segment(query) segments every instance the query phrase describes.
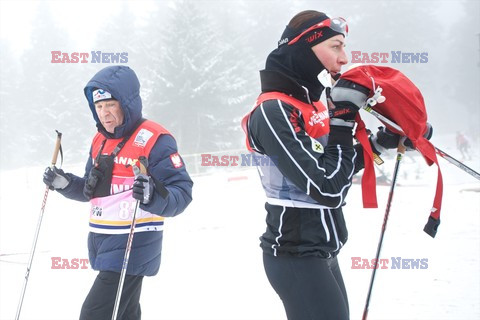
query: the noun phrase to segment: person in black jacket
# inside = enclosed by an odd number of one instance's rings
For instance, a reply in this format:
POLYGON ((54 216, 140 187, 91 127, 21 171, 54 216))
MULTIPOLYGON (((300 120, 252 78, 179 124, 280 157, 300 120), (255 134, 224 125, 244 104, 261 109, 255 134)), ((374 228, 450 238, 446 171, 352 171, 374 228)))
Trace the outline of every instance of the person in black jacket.
POLYGON ((247 136, 247 145, 250 150, 272 158, 269 165, 258 165, 261 180, 267 196, 265 207, 267 212, 265 233, 260 237, 266 274, 271 284, 282 300, 289 320, 324 319, 340 320, 349 318, 348 298, 336 256, 349 238, 342 210, 354 174, 364 166, 361 146, 353 146, 353 127, 358 108, 352 104, 330 105, 329 109, 319 101, 324 88, 318 78, 319 74, 326 69, 334 79, 348 61, 344 48, 348 27, 345 20, 338 18, 332 19, 323 13, 310 10, 301 12, 290 21, 282 35, 277 48, 270 53, 266 61, 265 70, 260 71, 262 93, 258 99, 255 108, 243 119, 242 124, 247 136))

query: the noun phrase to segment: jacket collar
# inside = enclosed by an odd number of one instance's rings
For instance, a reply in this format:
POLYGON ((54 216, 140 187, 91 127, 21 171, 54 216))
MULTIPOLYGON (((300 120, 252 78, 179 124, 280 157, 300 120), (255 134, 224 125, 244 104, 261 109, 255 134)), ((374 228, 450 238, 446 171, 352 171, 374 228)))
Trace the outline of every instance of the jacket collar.
POLYGON ((262 93, 276 91, 284 93, 290 95, 296 99, 308 104, 312 104, 309 94, 308 89, 300 85, 297 81, 290 77, 278 71, 272 70, 261 70, 260 73, 261 87, 262 93))

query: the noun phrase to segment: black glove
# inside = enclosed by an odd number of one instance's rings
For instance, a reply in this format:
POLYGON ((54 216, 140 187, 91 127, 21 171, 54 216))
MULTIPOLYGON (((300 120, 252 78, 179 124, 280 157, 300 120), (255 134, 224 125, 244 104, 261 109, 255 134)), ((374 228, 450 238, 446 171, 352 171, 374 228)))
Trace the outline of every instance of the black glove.
POLYGON ((64 189, 68 186, 71 180, 71 178, 61 169, 59 169, 54 166, 53 168, 47 167, 44 172, 43 177, 43 182, 48 186, 50 190, 64 189))
POLYGON ((92 168, 89 173, 88 177, 85 183, 83 191, 84 196, 88 199, 92 198, 96 187, 98 182, 103 179, 104 175, 104 174, 100 169, 96 167, 92 167, 92 168))
POLYGON ((351 81, 343 79, 339 79, 335 84, 330 93, 330 98, 327 91, 327 95, 329 114, 330 118, 336 118, 352 122, 357 114, 359 109, 364 105, 370 91, 369 89, 351 81))
MULTIPOLYGON (((373 151, 378 155, 379 155, 387 149, 393 149, 397 148, 399 143, 400 135, 393 132, 385 127, 379 127, 379 129, 375 136, 373 136, 370 138, 373 151)), ((433 128, 431 124, 427 123, 427 129, 424 135, 426 139, 430 140, 433 134, 433 128)), ((413 144, 412 144, 411 140, 407 138, 403 143, 408 151, 414 150, 413 144)))
POLYGON ((342 102, 333 102, 331 105, 329 102, 329 114, 330 118, 336 118, 341 119, 345 121, 354 121, 355 117, 358 112, 359 108, 354 104, 350 102, 344 101, 340 101, 342 102), (333 108, 332 106, 333 103, 333 108))
POLYGON ((133 187, 133 197, 139 201, 144 204, 148 204, 151 200, 153 196, 155 184, 151 177, 144 174, 139 174, 135 176, 135 181, 133 187))

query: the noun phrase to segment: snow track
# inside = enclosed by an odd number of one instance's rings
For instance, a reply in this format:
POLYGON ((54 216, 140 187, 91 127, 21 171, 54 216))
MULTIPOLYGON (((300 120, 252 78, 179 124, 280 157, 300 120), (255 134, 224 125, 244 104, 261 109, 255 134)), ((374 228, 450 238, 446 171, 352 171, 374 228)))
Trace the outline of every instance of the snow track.
MULTIPOLYGON (((144 319, 183 320, 248 320, 286 320, 283 307, 264 274, 258 238, 265 229, 264 195, 255 169, 241 171, 223 172, 195 178, 194 201, 182 215, 166 221, 161 269, 156 277, 145 279, 141 300, 144 319)), ((370 306, 369 319, 480 319, 480 193, 465 190, 479 188, 480 184, 451 165, 441 164, 445 183, 442 220, 436 239, 432 239, 421 230, 427 220, 434 193, 435 172, 429 168, 421 173, 421 184, 407 187, 408 183, 400 175, 392 206, 381 257, 389 260, 387 269, 378 270, 370 306), (405 260, 426 259, 428 267, 424 269, 392 268, 392 258, 405 260)), ((72 268, 74 259, 87 259, 88 204, 72 202, 52 191, 48 199, 37 248, 23 306, 22 319, 77 319, 83 301, 96 275, 90 268, 72 268)), ((44 189, 41 180, 42 168, 29 168, 20 170, 1 172, 0 180, 0 319, 13 319, 18 301, 44 189)), ((349 229, 349 240, 338 256, 349 295, 351 319, 361 319, 371 273, 370 269, 354 269, 352 258, 373 259, 380 232, 389 186, 378 186, 379 209, 361 209, 360 185, 354 185, 348 194, 345 215, 349 229)), ((64 169, 80 174, 83 167, 64 169)), ((384 167, 393 166, 393 161, 386 161, 384 167)))

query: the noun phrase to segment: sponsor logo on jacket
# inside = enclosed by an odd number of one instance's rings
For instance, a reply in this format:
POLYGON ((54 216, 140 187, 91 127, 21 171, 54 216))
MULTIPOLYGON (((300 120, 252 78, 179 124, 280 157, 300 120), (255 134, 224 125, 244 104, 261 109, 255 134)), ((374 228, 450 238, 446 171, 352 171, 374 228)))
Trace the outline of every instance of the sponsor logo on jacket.
POLYGON ((313 125, 320 124, 323 128, 325 125, 324 120, 329 118, 327 109, 325 110, 320 112, 312 111, 312 115, 310 117, 309 122, 310 126, 315 126, 313 125))
POLYGON ((145 146, 149 140, 153 135, 153 132, 143 128, 137 134, 134 140, 133 144, 138 147, 145 147, 145 146))

